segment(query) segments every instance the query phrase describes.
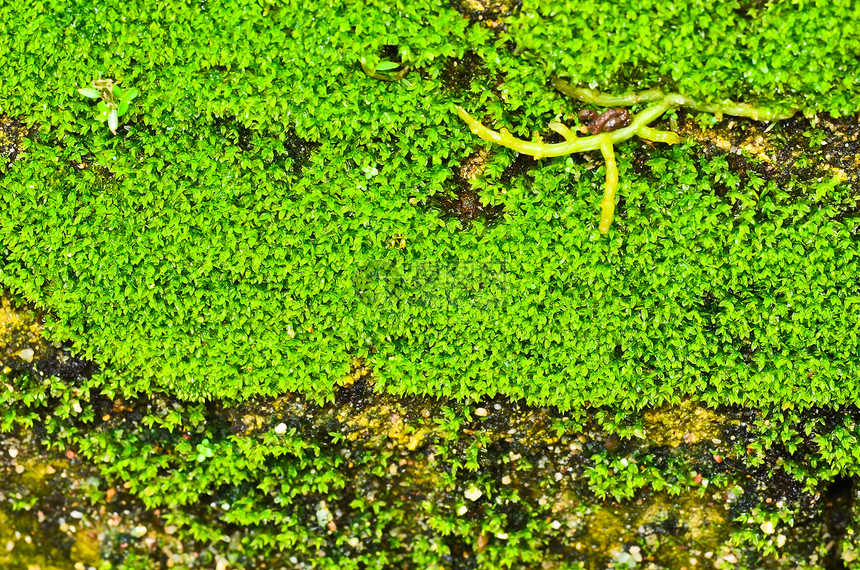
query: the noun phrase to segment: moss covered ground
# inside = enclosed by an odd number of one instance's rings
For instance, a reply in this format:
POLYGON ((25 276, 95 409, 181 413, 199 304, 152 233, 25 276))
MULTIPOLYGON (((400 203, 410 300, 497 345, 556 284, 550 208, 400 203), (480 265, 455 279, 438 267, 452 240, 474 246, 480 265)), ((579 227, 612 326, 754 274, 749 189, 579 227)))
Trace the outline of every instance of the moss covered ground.
MULTIPOLYGON (((594 232, 603 170, 589 155, 517 164, 514 152, 491 148, 479 175, 464 179, 461 166, 487 145, 473 136, 452 111, 457 103, 489 124, 528 138, 557 117, 567 123, 580 107, 548 84, 552 75, 614 93, 656 87, 706 101, 732 99, 801 112, 800 126, 772 124, 771 141, 803 129, 813 150, 827 134, 814 117, 855 114, 860 90, 855 70, 860 44, 855 3, 789 4, 601 3, 513 6, 502 20, 482 19, 466 8, 432 3, 349 3, 307 6, 233 2, 120 6, 7 4, 0 61, 5 71, 0 106, 7 119, 27 127, 15 160, 4 167, 2 282, 50 311, 52 338, 73 340, 80 353, 104 366, 104 383, 125 389, 160 390, 189 399, 241 398, 298 390, 325 400, 356 357, 368 362, 379 386, 395 394, 433 393, 458 398, 497 393, 569 409, 589 400, 632 408, 676 401, 686 393, 713 403, 788 402, 795 405, 848 403, 859 364, 856 191, 802 150, 796 158, 814 173, 802 179, 733 164, 733 153, 709 153, 695 139, 670 147, 630 141, 619 147, 620 203, 613 232, 604 237, 594 232), (95 103, 77 92, 101 77, 140 91, 114 136, 96 116, 95 103), (445 200, 458 202, 454 216, 437 206, 445 200), (498 208, 492 221, 475 214, 482 208, 498 208)), ((707 125, 712 116, 690 117, 707 125)))
POLYGON ((183 3, 0 2, 0 282, 16 305, 39 310, 23 329, 9 304, 9 339, 4 340, 3 430, 85 459, 101 476, 101 493, 117 484, 208 559, 173 558, 139 540, 113 550, 105 565, 149 567, 154 564, 355 567, 555 567, 693 564, 660 550, 670 543, 701 551, 697 565, 821 567, 854 561, 852 494, 857 471, 855 409, 860 363, 860 276, 858 196, 860 6, 855 2, 346 2, 330 4, 232 0, 183 3), (554 142, 551 121, 575 126, 583 105, 556 91, 551 78, 616 94, 657 88, 716 105, 730 99, 797 115, 769 123, 675 109, 651 126, 681 134, 677 146, 631 139, 615 148, 620 181, 614 220, 605 236, 596 225, 606 170, 598 152, 538 160, 480 141, 455 114, 457 104, 490 128, 554 142), (140 91, 115 126, 80 90, 104 79, 140 91), (710 427, 668 426, 662 414, 710 427), (702 512, 708 492, 724 518, 702 512), (588 528, 611 528, 620 520, 618 533, 595 537, 588 528), (695 519, 726 523, 711 534, 695 519), (683 542, 702 535, 702 549, 683 542))

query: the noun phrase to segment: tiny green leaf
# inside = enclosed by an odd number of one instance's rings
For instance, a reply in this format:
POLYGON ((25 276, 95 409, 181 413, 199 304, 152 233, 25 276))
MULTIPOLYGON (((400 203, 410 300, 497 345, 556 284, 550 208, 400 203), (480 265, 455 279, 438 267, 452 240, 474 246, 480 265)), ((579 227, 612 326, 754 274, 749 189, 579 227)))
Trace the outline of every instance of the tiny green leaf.
POLYGON ((89 98, 98 99, 101 95, 98 89, 92 88, 82 88, 77 90, 80 94, 84 96, 89 98))
POLYGON ((116 135, 116 129, 118 126, 118 114, 116 109, 113 109, 110 113, 107 119, 109 128, 112 133, 116 135))
POLYGON ((376 67, 376 71, 387 71, 392 70, 397 68, 401 65, 395 62, 389 61, 381 61, 376 67))
POLYGON ((97 112, 96 116, 97 120, 103 121, 107 121, 110 114, 112 110, 104 101, 100 101, 97 107, 97 112))
POLYGON ((135 98, 139 95, 139 90, 135 88, 130 88, 125 90, 121 100, 129 102, 135 98))

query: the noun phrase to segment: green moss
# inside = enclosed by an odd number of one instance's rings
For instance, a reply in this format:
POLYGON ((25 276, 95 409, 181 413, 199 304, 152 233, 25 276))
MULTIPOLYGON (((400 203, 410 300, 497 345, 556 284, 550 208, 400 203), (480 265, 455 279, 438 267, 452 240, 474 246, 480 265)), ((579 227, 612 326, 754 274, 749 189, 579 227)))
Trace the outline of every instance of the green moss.
MULTIPOLYGON (((0 497, 2 509, 40 511, 63 533, 66 555, 95 561, 97 551, 103 568, 148 568, 160 558, 179 568, 201 568, 216 563, 242 567, 278 564, 289 568, 311 563, 320 568, 414 566, 530 567, 538 562, 569 568, 623 567, 641 558, 659 567, 675 568, 691 559, 741 567, 822 568, 856 551, 849 481, 857 479, 858 410, 709 410, 686 400, 679 406, 636 413, 600 408, 568 415, 499 397, 466 404, 426 397, 392 398, 373 390, 370 371, 358 360, 332 403, 321 407, 296 394, 248 400, 238 405, 189 403, 161 396, 135 397, 91 391, 71 406, 54 380, 47 394, 31 376, 54 360, 72 361, 66 351, 36 357, 33 369, 7 373, 1 401, 12 417, 11 428, 31 437, 27 447, 5 434, 3 443, 15 453, 0 450, 0 467, 10 473, 0 497), (49 469, 25 426, 34 424, 52 464, 49 469)), ((64 375, 65 389, 80 396, 89 379, 64 375)), ((35 315, 18 314, 22 325, 35 315)))
MULTIPOLYGON (((762 527, 778 510, 765 489, 778 488, 801 537, 833 534, 813 497, 841 478, 857 477, 855 420, 820 408, 854 403, 860 357, 856 188, 857 165, 851 144, 857 121, 828 118, 858 112, 860 86, 849 70, 860 54, 856 3, 770 4, 648 2, 496 4, 485 20, 469 5, 433 2, 314 5, 234 1, 181 5, 5 4, 0 110, 25 128, 5 128, 0 228, 0 283, 47 311, 47 333, 97 364, 100 374, 45 373, 49 357, 3 367, 4 430, 37 426, 47 445, 82 456, 167 520, 210 567, 228 550, 236 567, 285 557, 321 567, 416 565, 534 566, 541 559, 572 568, 588 562, 578 551, 560 549, 551 506, 561 487, 595 513, 606 500, 624 510, 647 496, 722 492, 731 518, 752 521, 719 546, 740 551, 748 565, 810 563, 823 540, 798 541, 785 559, 762 527), (669 118, 688 139, 669 149, 625 141, 617 154, 621 202, 606 239, 591 224, 604 176, 592 153, 527 165, 510 150, 485 149, 451 113, 453 106, 483 110, 479 120, 524 138, 554 121, 571 123, 578 109, 548 84, 553 75, 605 92, 675 91, 711 106, 728 99, 805 113, 740 145, 733 136, 757 129, 744 121, 703 131, 712 121, 680 112, 669 118), (775 411, 738 417, 731 437, 709 438, 710 428, 676 448, 678 425, 633 410, 694 401, 709 407, 744 404, 775 411), (100 78, 141 90, 113 137, 77 91, 100 78), (313 404, 341 398, 356 361, 373 373, 369 398, 417 397, 418 407, 372 400, 349 414, 313 404), (676 430, 652 447, 632 440, 656 423, 676 430), (459 213, 487 208, 494 216, 450 216, 435 206, 454 195, 459 213), (384 82, 367 76, 360 65, 375 71, 397 63, 384 82), (501 409, 477 417, 471 408, 495 404, 501 409)), ((150 556, 141 548, 112 551, 119 566, 145 568, 150 556)), ((852 533, 841 534, 843 553, 855 552, 852 533)), ((567 527, 564 537, 581 540, 582 527, 567 527)), ((691 412, 690 422, 715 416, 691 412)))
POLYGON ((489 155, 484 174, 468 182, 484 203, 505 209, 492 225, 479 220, 467 227, 421 205, 448 194, 475 142, 449 112, 454 102, 485 108, 494 123, 523 134, 573 111, 545 82, 552 72, 611 88, 672 88, 705 103, 744 93, 767 104, 838 113, 856 109, 857 86, 849 79, 836 81, 837 69, 858 50, 851 5, 743 10, 734 5, 612 6, 526 6, 495 31, 444 6, 418 3, 392 10, 385 3, 328 8, 323 15, 290 5, 206 4, 169 12, 141 5, 118 18, 111 9, 16 10, 0 59, 10 78, 0 95, 3 111, 38 128, 4 178, 2 282, 53 311, 48 330, 103 366, 105 387, 163 390, 188 399, 241 398, 298 390, 326 400, 355 357, 367 360, 380 386, 394 393, 432 393, 455 397, 499 393, 569 408, 590 401, 636 408, 694 394, 708 401, 813 403, 850 401, 860 348, 856 332, 856 219, 832 200, 844 190, 828 180, 812 181, 801 200, 788 184, 732 179, 730 191, 720 196, 724 164, 691 142, 669 150, 622 145, 647 155, 642 169, 620 154, 622 215, 608 241, 597 240, 589 222, 601 176, 587 160, 555 160, 505 181, 510 154, 489 155), (114 138, 100 128, 77 90, 100 76, 141 91, 114 138), (483 71, 443 90, 447 69, 468 51, 483 71), (382 61, 408 63, 409 72, 395 82, 366 77, 357 62, 373 67, 382 61), (57 40, 69 48, 61 54, 43 47, 57 40), (789 73, 793 66, 809 64, 817 73, 789 73), (629 66, 639 69, 638 81, 623 80, 629 66), (797 41, 786 51, 783 25, 797 41), (675 78, 660 67, 670 60, 675 78), (45 81, 60 88, 46 94, 45 81))

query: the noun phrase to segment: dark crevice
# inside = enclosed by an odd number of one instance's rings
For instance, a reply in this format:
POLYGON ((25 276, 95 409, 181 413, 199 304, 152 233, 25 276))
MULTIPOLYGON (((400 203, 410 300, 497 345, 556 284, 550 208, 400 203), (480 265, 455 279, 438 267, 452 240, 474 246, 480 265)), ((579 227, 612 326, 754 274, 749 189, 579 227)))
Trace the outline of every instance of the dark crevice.
POLYGON ((854 498, 855 482, 852 478, 842 476, 837 478, 828 485, 822 495, 823 522, 829 539, 827 553, 823 565, 826 570, 844 570, 846 566, 842 558, 841 543, 845 536, 848 525, 851 519, 854 498))

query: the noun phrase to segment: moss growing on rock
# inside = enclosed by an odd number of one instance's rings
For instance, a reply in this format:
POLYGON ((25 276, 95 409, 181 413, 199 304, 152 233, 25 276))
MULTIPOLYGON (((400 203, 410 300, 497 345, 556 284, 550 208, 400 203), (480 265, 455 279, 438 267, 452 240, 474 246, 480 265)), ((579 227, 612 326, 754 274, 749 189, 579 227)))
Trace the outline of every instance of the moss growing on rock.
MULTIPOLYGON (((822 501, 857 476, 854 408, 860 357, 855 138, 860 86, 848 70, 860 55, 856 4, 553 3, 478 6, 425 2, 393 6, 387 1, 332 6, 232 1, 200 4, 111 6, 7 4, 0 111, 14 122, 0 189, 0 283, 45 311, 46 342, 35 343, 31 361, 6 353, 3 430, 34 429, 40 441, 94 463, 105 483, 94 495, 120 485, 159 516, 197 558, 170 553, 175 565, 245 567, 276 559, 285 566, 530 567, 541 561, 567 568, 642 560, 674 566, 687 544, 621 532, 623 548, 583 538, 606 504, 639 524, 664 525, 663 512, 643 506, 649 497, 707 495, 728 509, 730 536, 714 533, 706 551, 730 564, 813 567, 841 557, 851 563, 856 527, 828 523, 822 501), (747 100, 758 106, 800 110, 802 115, 766 131, 743 119, 713 128, 710 119, 679 111, 654 128, 678 130, 687 141, 668 148, 627 140, 616 155, 620 188, 616 219, 605 239, 591 224, 605 175, 596 151, 527 165, 511 150, 486 148, 450 112, 452 105, 483 110, 479 119, 522 138, 554 121, 571 124, 577 110, 550 85, 553 75, 606 92, 678 91, 699 101, 747 100), (114 137, 96 122, 76 89, 105 78, 141 90, 114 137), (692 420, 730 417, 720 438, 703 429, 639 439, 682 402, 692 420), (582 527, 564 525, 552 509, 563 488, 572 512, 590 511, 582 527), (367 77, 385 61, 390 82, 367 77)), ((144 567, 168 553, 149 544, 174 534, 148 531, 100 551, 117 567, 144 567)))

